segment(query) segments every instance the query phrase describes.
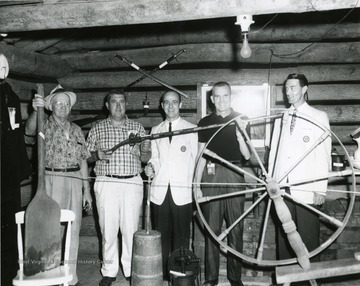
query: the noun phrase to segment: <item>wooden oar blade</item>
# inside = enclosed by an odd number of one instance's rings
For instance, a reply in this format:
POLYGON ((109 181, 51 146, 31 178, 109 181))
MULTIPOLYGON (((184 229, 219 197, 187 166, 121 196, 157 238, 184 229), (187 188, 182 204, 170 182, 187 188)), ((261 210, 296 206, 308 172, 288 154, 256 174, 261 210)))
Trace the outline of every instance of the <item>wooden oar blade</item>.
POLYGON ((25 229, 24 274, 27 276, 31 276, 43 271, 49 270, 59 266, 61 261, 61 247, 62 241, 60 221, 60 209, 57 203, 44 193, 34 197, 34 198, 27 208, 25 215, 25 229))
MULTIPOLYGON (((57 202, 47 195, 45 187, 45 158, 44 117, 44 108, 39 106, 37 109, 37 132, 38 154, 38 184, 35 196, 27 208, 25 215, 25 230, 24 275, 31 276, 42 271, 46 271, 54 268, 60 265, 61 257, 61 244, 60 208, 57 202)), ((42 84, 38 84, 37 93, 43 97, 44 95, 44 89, 42 84)))

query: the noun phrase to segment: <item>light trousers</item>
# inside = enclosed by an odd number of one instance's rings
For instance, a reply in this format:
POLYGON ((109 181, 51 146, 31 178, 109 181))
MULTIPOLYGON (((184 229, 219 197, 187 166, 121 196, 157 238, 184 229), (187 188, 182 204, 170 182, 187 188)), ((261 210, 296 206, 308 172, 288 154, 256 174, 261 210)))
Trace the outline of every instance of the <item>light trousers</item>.
POLYGON ((78 258, 79 238, 82 216, 82 181, 80 171, 67 173, 59 172, 46 171, 45 180, 45 186, 47 194, 57 202, 61 209, 65 209, 72 210, 75 214, 75 219, 72 224, 70 245, 69 266, 70 274, 73 274, 73 279, 68 285, 74 285, 78 282, 77 271, 76 273, 78 258))
POLYGON ((128 179, 118 179, 101 176, 97 177, 94 187, 96 202, 99 218, 99 223, 102 236, 102 251, 103 259, 101 271, 103 276, 116 277, 119 269, 119 249, 118 234, 119 228, 122 236, 122 247, 121 262, 125 278, 129 277, 131 273, 133 238, 134 233, 139 229, 139 222, 143 199, 143 183, 139 174, 138 176, 128 179))

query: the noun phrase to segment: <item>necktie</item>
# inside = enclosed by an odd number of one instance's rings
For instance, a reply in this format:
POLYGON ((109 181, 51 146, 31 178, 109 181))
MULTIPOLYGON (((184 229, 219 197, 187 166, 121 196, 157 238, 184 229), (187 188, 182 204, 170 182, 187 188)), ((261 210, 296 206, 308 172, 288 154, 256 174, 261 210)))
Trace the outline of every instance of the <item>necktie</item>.
POLYGON ((290 135, 291 135, 295 127, 296 121, 296 117, 297 109, 294 109, 291 121, 290 128, 290 135))
MULTIPOLYGON (((172 124, 173 123, 169 122, 169 132, 173 131, 172 130, 172 124)), ((172 136, 169 136, 169 141, 171 144, 172 138, 172 136)))

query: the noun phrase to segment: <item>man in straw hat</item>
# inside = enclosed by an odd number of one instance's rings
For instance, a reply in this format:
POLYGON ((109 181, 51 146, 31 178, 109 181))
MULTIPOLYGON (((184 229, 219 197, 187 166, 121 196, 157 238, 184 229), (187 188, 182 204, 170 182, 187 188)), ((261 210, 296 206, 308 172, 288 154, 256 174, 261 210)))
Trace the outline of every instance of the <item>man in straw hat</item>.
POLYGON ((82 213, 82 206, 90 210, 92 199, 90 193, 89 183, 87 179, 88 168, 86 159, 91 155, 86 147, 84 135, 80 127, 69 121, 69 117, 71 109, 76 101, 76 93, 67 91, 59 85, 50 92, 50 94, 43 99, 41 95, 35 94, 32 104, 34 111, 30 116, 26 124, 26 134, 36 135, 36 113, 38 107, 44 107, 52 112, 50 116, 44 123, 45 135, 45 148, 46 152, 45 161, 45 174, 46 192, 50 196, 58 203, 61 209, 71 209, 75 214, 75 220, 72 226, 70 256, 69 260, 70 269, 70 273, 74 275, 70 285, 80 285, 76 272, 77 261, 82 213))

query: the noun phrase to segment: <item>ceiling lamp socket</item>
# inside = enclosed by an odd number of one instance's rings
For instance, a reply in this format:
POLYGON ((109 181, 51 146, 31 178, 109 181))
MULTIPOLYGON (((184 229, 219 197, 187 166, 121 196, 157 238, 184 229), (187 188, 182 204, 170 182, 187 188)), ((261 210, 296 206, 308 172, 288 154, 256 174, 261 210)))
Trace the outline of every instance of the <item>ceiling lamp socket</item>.
POLYGON ((250 25, 254 23, 253 18, 252 20, 252 15, 240 15, 236 17, 237 21, 236 20, 235 25, 240 25, 242 33, 248 32, 249 30, 250 25))

